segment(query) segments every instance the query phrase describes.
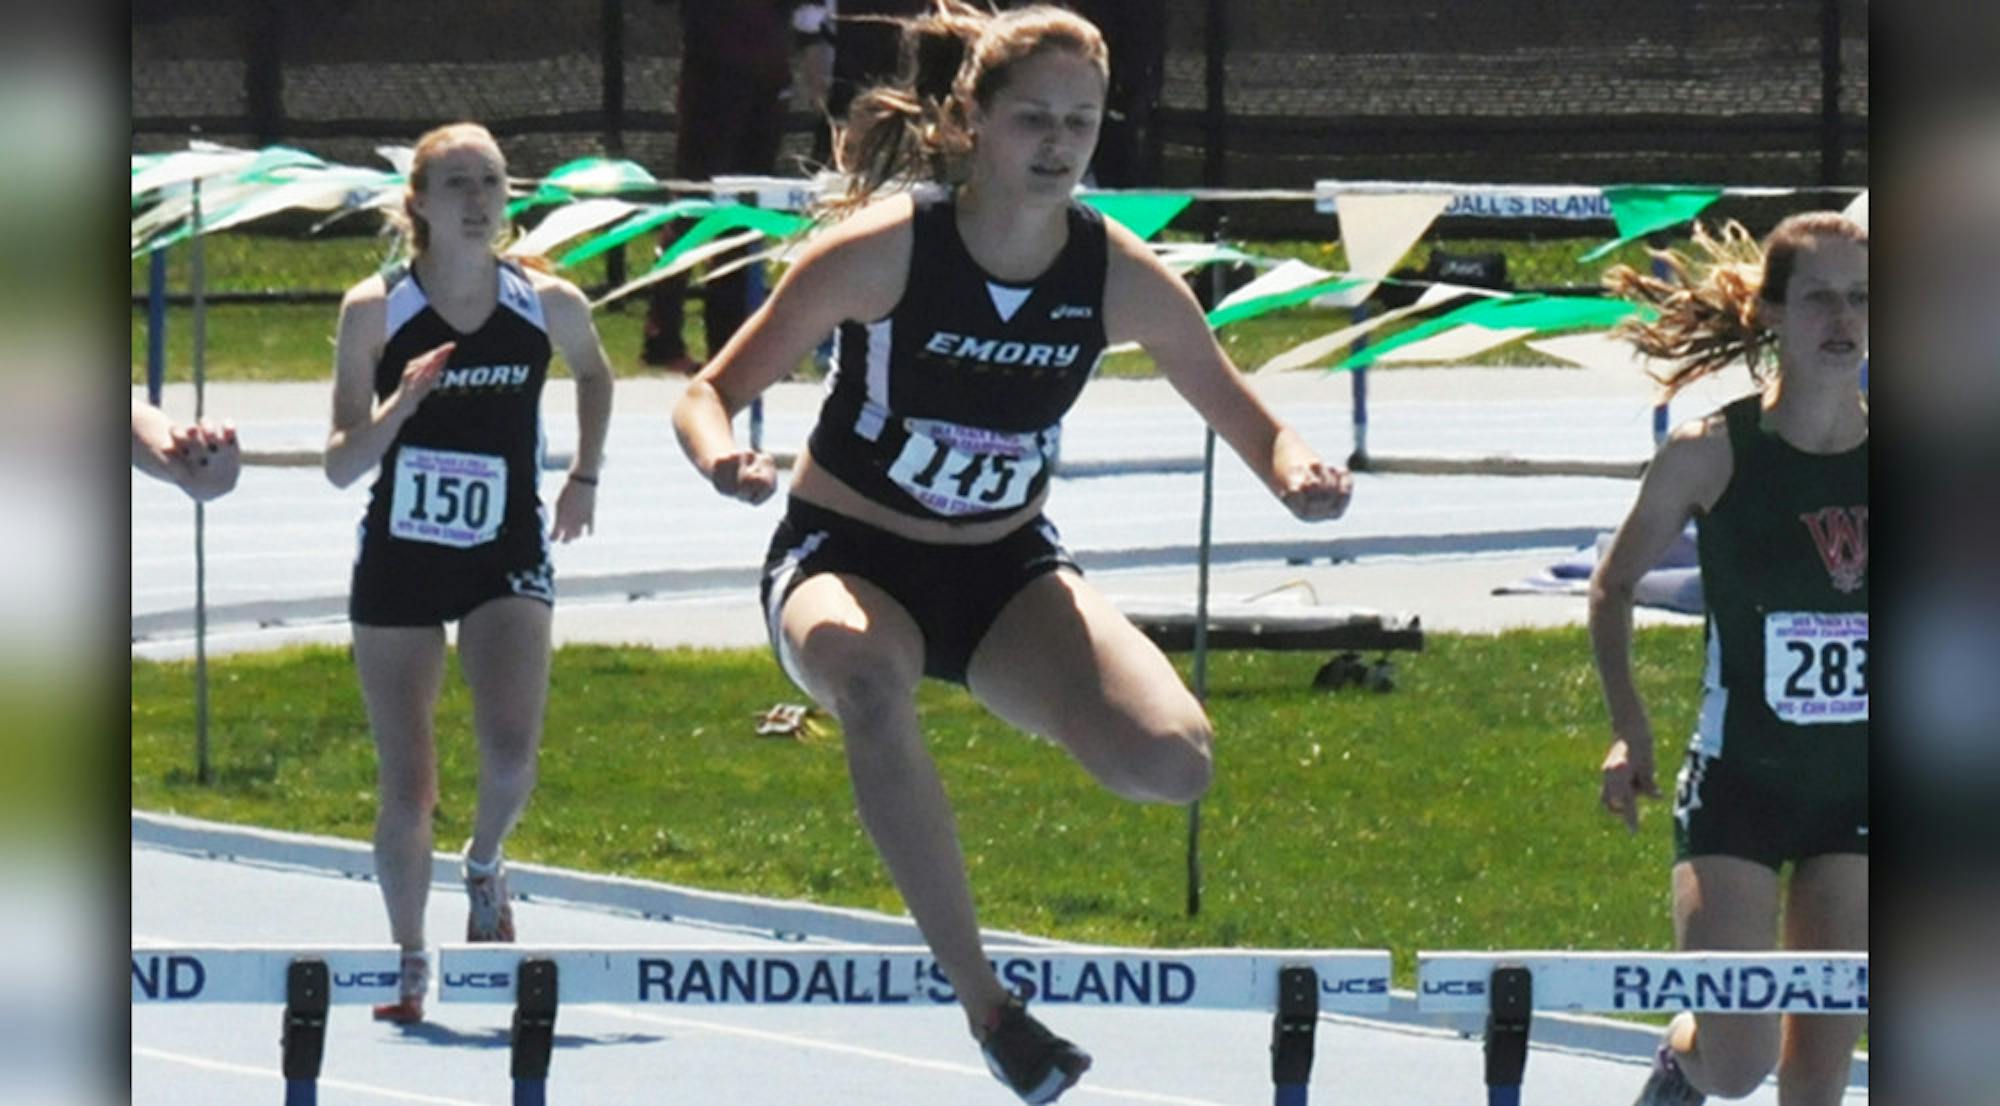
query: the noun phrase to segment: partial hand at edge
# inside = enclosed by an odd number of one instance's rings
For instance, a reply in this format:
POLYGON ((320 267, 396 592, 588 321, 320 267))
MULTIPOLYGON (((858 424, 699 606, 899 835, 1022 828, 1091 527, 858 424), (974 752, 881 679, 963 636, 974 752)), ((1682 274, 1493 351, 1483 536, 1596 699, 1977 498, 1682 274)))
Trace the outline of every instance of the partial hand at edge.
POLYGON ((759 504, 770 498, 777 488, 777 470, 774 460, 766 453, 755 451, 740 451, 717 458, 711 470, 709 479, 720 494, 754 505, 759 504))

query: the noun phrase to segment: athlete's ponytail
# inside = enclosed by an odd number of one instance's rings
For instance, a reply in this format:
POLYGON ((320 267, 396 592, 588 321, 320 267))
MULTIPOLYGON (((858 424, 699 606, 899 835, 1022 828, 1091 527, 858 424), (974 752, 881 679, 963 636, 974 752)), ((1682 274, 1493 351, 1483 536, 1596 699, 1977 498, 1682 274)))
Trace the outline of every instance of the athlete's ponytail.
POLYGON ((1781 221, 1760 246, 1740 223, 1729 221, 1718 239, 1697 222, 1693 242, 1706 257, 1698 262, 1675 250, 1653 251, 1669 272, 1664 279, 1619 264, 1605 273, 1604 283, 1612 293, 1656 309, 1659 315, 1651 321, 1627 320, 1614 331, 1650 357, 1675 363, 1667 372, 1654 374, 1667 395, 1742 358, 1760 383, 1776 370, 1768 353, 1776 338, 1759 311, 1759 303, 1783 304, 1798 253, 1819 237, 1843 237, 1866 246, 1867 230, 1836 212, 1821 211, 1796 214, 1781 221))
POLYGON ((823 206, 834 216, 850 213, 892 186, 924 182, 960 183, 974 142, 969 123, 971 107, 989 105, 1015 63, 1046 49, 1070 50, 1094 62, 1101 74, 1108 73, 1108 56, 1101 34, 1086 20, 1064 9, 1041 4, 999 14, 983 11, 960 0, 933 0, 934 10, 920 17, 892 21, 902 27, 902 69, 894 82, 868 90, 855 98, 835 141, 836 167, 850 178, 847 191, 823 206))

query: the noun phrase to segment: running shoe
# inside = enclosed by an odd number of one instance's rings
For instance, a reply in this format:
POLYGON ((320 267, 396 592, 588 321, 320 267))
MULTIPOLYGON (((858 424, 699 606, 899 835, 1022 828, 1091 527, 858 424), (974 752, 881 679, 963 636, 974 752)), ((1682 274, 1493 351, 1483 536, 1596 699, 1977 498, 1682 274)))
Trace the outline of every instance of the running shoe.
POLYGON ((466 940, 471 943, 495 942, 510 943, 515 942, 515 927, 508 893, 503 859, 497 857, 488 872, 477 871, 469 858, 470 841, 462 863, 462 874, 469 902, 466 940))
POLYGON ((1021 997, 1012 996, 994 1012, 978 1038, 991 1073, 1031 1106, 1053 1102, 1075 1083, 1093 1063, 1091 1057, 1071 1042, 1056 1035, 1027 1013, 1021 997))
POLYGON ((397 1002, 373 1006, 373 1020, 405 1025, 422 1022, 424 1014, 423 1005, 428 986, 428 958, 422 951, 404 953, 400 964, 399 997, 397 1002))
POLYGON ((1662 1043, 1656 1051, 1649 1078, 1634 1102, 1634 1106, 1701 1106, 1706 1097, 1688 1082, 1670 1043, 1662 1043))

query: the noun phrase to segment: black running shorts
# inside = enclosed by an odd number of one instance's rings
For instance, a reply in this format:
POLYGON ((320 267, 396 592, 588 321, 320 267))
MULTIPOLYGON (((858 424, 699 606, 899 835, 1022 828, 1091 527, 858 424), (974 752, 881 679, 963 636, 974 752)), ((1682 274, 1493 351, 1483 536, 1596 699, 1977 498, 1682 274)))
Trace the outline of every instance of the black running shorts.
POLYGON ((926 675, 964 685, 972 654, 1006 604, 1035 578, 1062 567, 1081 572, 1061 543, 1054 525, 1039 515, 1003 538, 983 545, 934 544, 912 541, 794 498, 771 540, 760 591, 773 647, 794 682, 801 682, 788 666, 780 634, 782 607, 794 588, 810 577, 826 572, 854 576, 878 586, 906 610, 924 635, 926 675))

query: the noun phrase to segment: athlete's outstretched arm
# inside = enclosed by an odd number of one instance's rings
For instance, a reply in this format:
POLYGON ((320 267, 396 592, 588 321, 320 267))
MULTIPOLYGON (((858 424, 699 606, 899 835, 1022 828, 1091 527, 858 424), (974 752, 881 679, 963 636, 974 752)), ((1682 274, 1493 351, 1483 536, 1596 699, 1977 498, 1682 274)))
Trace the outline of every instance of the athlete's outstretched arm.
POLYGON ((673 421, 681 446, 694 465, 723 494, 755 503, 769 497, 776 489, 776 469, 767 455, 737 448, 730 420, 813 351, 843 320, 875 320, 892 312, 905 284, 911 246, 910 201, 904 196, 879 203, 851 217, 805 247, 766 300, 688 386, 674 410, 673 421))
POLYGON ((345 487, 373 468, 387 452, 402 424, 413 414, 434 385, 456 343, 446 343, 409 360, 397 390, 378 404, 373 395, 374 373, 385 342, 386 313, 385 290, 380 278, 371 278, 352 288, 343 299, 336 334, 335 368, 332 425, 323 460, 324 472, 337 487, 345 487))
POLYGON ((1588 622, 1594 659, 1609 714, 1613 740, 1603 762, 1600 801, 1607 812, 1622 817, 1634 833, 1638 827, 1638 795, 1659 798, 1653 733, 1633 676, 1630 652, 1635 589, 1641 577, 1658 562, 1697 512, 1711 507, 1728 483, 1731 465, 1726 430, 1719 415, 1679 427, 1648 467, 1634 505, 1594 569, 1590 584, 1588 622))
POLYGON ((597 487, 613 403, 614 375, 593 322, 588 301, 572 283, 555 277, 536 277, 551 337, 570 369, 575 384, 578 425, 577 447, 568 475, 556 501, 550 537, 565 543, 593 529, 597 487))
POLYGON ((1349 473, 1326 463, 1252 392, 1217 343, 1196 300, 1183 281, 1168 270, 1139 239, 1121 226, 1106 222, 1110 255, 1105 302, 1107 336, 1111 342, 1139 341, 1169 381, 1297 517, 1309 520, 1336 518, 1345 511, 1353 490, 1349 473))

